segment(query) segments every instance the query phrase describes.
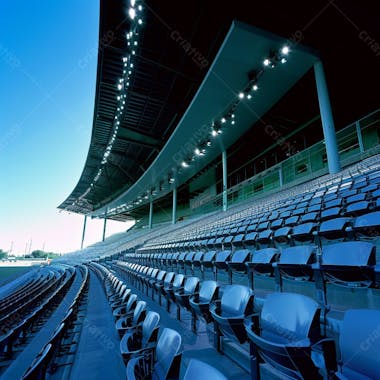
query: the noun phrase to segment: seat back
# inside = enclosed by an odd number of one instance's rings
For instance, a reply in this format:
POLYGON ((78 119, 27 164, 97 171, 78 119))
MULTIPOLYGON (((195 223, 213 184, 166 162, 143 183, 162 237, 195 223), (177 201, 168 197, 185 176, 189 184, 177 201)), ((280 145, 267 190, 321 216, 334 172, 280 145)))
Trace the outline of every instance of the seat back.
POLYGON ((290 293, 273 293, 268 295, 265 300, 260 319, 261 333, 262 337, 276 343, 294 345, 298 342, 310 339, 311 342, 315 342, 320 336, 320 325, 319 321, 320 313, 320 309, 317 303, 310 298, 300 294, 290 293))
POLYGON ((219 286, 218 285, 216 281, 208 280, 210 281, 203 281, 200 288, 199 295, 199 303, 208 303, 212 301, 217 294, 219 286))
POLYGON ((174 278, 173 285, 173 290, 179 289, 179 288, 183 286, 183 283, 185 279, 185 276, 182 274, 176 274, 174 278))
POLYGON ((169 286, 172 282, 174 278, 175 274, 174 272, 167 272, 164 281, 164 286, 169 286))
POLYGON ((134 326, 141 322, 142 320, 145 316, 147 305, 148 304, 144 301, 138 301, 134 310, 133 315, 133 320, 132 325, 134 325, 134 326))
POLYGON ((283 250, 279 258, 278 265, 310 265, 316 262, 316 246, 301 245, 287 248, 283 250))
POLYGON ((244 315, 246 311, 247 307, 250 307, 249 303, 252 299, 253 293, 251 289, 245 286, 241 285, 229 285, 225 287, 221 300, 221 315, 224 317, 235 317, 244 315))
POLYGON ((137 295, 135 294, 131 294, 126 305, 126 311, 127 313, 131 311, 134 307, 137 301, 137 295))
POLYGON ((343 266, 372 266, 376 264, 375 247, 372 243, 357 241, 350 241, 330 245, 323 247, 322 254, 322 265, 343 266))
POLYGON ((142 347, 145 347, 149 341, 150 342, 153 338, 153 335, 157 333, 160 320, 160 315, 156 312, 152 311, 148 311, 144 320, 142 327, 142 347))
POLYGON ((349 379, 365 379, 380 380, 380 338, 380 310, 358 309, 356 310, 350 310, 346 311, 341 327, 339 342, 341 354, 341 369, 344 376, 349 379))
POLYGON ((180 354, 181 341, 182 343, 181 335, 177 331, 168 328, 164 328, 159 338, 156 349, 156 363, 154 367, 154 371, 158 379, 166 379, 168 375, 174 361, 175 357, 180 354))
POLYGON ((192 294, 198 290, 199 284, 199 278, 197 277, 188 277, 185 282, 184 289, 184 294, 192 294))

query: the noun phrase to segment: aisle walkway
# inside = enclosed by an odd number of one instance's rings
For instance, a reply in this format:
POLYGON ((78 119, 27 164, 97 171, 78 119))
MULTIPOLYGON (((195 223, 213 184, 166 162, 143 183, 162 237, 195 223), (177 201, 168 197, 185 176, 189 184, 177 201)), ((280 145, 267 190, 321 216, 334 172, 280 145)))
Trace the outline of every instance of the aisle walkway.
POLYGON ((49 340, 54 331, 67 312, 67 311, 79 289, 83 278, 80 270, 76 269, 76 275, 73 283, 68 292, 63 300, 40 330, 32 339, 7 369, 1 377, 1 380, 12 380, 21 379, 23 374, 33 361, 43 347, 49 340))
POLYGON ((119 350, 119 345, 120 341, 115 328, 112 313, 107 300, 101 283, 96 275, 90 270, 90 283, 88 297, 88 306, 73 366, 70 375, 70 379, 74 380, 79 379, 93 380, 116 379, 125 379, 125 366, 119 350))

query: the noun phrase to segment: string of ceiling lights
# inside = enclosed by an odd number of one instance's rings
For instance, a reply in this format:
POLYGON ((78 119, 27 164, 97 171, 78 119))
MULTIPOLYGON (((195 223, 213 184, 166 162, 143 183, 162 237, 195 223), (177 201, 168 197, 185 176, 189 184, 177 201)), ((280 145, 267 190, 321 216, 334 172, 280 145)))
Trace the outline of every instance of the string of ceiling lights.
MULTIPOLYGON (((210 122, 210 132, 200 141, 192 154, 185 157, 177 168, 168 174, 161 182, 171 185, 176 182, 175 173, 179 173, 190 166, 193 161, 207 154, 207 149, 211 147, 217 137, 222 134, 224 129, 233 126, 237 123, 236 110, 240 104, 244 101, 253 99, 254 95, 260 89, 259 85, 259 81, 266 71, 275 68, 276 66, 285 64, 291 51, 289 45, 284 45, 278 50, 271 50, 266 58, 262 62, 260 68, 251 71, 248 75, 248 83, 236 96, 232 103, 227 108, 227 110, 210 122)), ((141 194, 132 202, 115 207, 115 208, 109 211, 119 213, 130 209, 141 204, 145 200, 152 199, 161 189, 155 188, 141 194)))
POLYGON ((122 58, 123 64, 123 70, 121 75, 116 84, 117 89, 119 93, 116 98, 117 100, 117 105, 115 115, 113 121, 110 137, 103 155, 101 163, 94 178, 86 190, 77 200, 73 202, 71 206, 74 206, 80 203, 94 187, 96 183, 99 179, 107 162, 117 135, 124 112, 128 91, 133 73, 133 69, 135 65, 135 59, 136 53, 139 43, 139 35, 140 30, 143 26, 143 7, 138 0, 129 0, 129 7, 127 13, 130 20, 130 30, 126 33, 127 49, 127 54, 122 58))

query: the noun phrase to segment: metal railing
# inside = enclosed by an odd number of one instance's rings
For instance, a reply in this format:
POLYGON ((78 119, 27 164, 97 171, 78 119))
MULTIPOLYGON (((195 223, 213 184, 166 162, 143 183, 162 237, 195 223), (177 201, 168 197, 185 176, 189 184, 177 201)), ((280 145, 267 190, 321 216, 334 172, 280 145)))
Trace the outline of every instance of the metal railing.
MULTIPOLYGON (((271 167, 229 188, 227 192, 228 205, 234 204, 253 197, 262 197, 278 190, 297 185, 304 182, 309 181, 322 175, 328 174, 327 158, 324 140, 320 141, 306 149, 271 167)), ((341 165, 344 167, 355 163, 380 152, 380 109, 377 110, 360 119, 337 132, 337 141, 341 165)), ((190 210, 191 214, 203 213, 222 208, 222 194, 220 193, 215 196, 199 200, 198 205, 190 210)))

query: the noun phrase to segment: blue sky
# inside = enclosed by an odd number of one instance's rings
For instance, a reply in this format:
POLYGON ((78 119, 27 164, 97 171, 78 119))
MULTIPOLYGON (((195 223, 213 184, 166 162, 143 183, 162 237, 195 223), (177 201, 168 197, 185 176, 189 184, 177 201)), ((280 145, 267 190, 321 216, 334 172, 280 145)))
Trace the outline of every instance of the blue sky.
MULTIPOLYGON (((56 207, 70 194, 79 179, 87 154, 91 134, 96 77, 99 6, 99 1, 0 0, 0 170, 1 176, 0 199, 0 248, 8 250, 13 240, 13 251, 23 252, 27 243, 32 239, 32 249, 41 249, 44 243, 46 250, 65 252, 77 249, 80 243, 83 217, 58 211, 56 207)), ((102 221, 90 220, 88 224, 86 245, 101 239, 102 221)), ((108 234, 127 229, 124 223, 108 223, 108 234)))

